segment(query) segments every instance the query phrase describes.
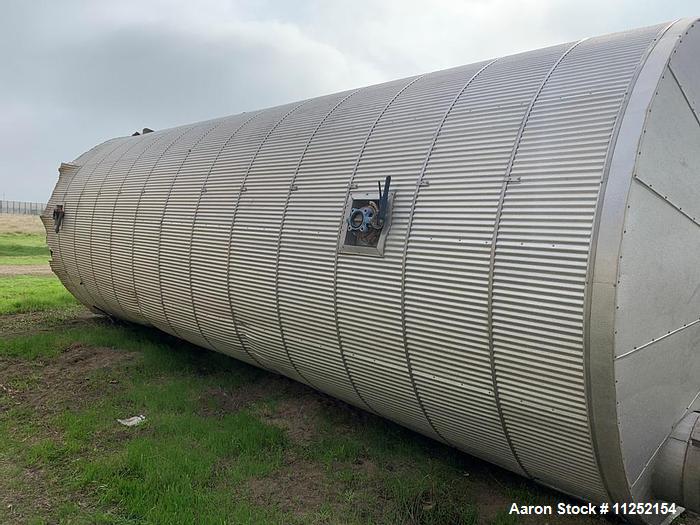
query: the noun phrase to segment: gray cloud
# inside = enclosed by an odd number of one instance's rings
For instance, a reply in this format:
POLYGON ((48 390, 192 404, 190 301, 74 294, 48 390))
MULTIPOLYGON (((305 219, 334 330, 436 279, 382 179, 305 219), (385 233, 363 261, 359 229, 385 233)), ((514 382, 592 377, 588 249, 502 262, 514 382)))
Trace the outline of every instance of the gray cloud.
POLYGON ((45 200, 51 191, 60 161, 69 161, 98 142, 146 126, 156 129, 263 107, 575 39, 654 23, 693 14, 694 1, 568 0, 434 0, 430 2, 413 0, 265 1, 124 1, 110 3, 79 1, 46 2, 14 0, 3 3, 0 33, 0 190, 8 199, 45 200))

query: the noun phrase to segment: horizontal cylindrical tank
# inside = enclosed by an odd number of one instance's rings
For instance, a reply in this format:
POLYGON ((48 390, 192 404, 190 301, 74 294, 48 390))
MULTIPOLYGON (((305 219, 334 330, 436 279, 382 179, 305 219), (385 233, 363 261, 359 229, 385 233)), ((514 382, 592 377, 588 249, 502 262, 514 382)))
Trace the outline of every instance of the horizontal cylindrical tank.
POLYGON ((700 128, 697 121, 700 104, 700 32, 691 18, 670 23, 571 43, 229 117, 107 141, 60 168, 60 176, 44 216, 54 272, 83 304, 120 318, 149 325, 202 346, 285 375, 568 494, 596 502, 670 499, 693 505, 683 470, 696 442, 692 438, 700 388, 700 128))

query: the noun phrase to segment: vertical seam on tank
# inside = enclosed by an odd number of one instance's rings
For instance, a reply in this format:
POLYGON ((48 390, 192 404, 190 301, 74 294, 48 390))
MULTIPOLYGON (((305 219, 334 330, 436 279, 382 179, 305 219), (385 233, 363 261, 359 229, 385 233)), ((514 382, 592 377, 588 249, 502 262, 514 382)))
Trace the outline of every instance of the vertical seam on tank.
POLYGON ((215 346, 204 333, 201 327, 197 313, 196 304, 194 298, 194 290, 192 278, 192 248, 196 223, 200 205, 203 196, 206 191, 206 185, 214 168, 222 153, 242 128, 243 128, 263 112, 258 110, 238 126, 217 152, 215 157, 210 166, 203 182, 196 202, 189 242, 189 253, 188 276, 190 296, 193 312, 193 317, 199 334, 213 349, 215 346))
MULTIPOLYGON (((50 266, 65 286, 67 281, 70 279, 66 271, 60 244, 60 231, 54 233, 54 244, 55 252, 51 252, 50 266), (60 270, 56 270, 60 264, 60 270), (61 273, 65 277, 61 278, 61 273)), ((51 202, 64 204, 67 190, 75 177, 82 167, 82 165, 75 165, 75 171, 64 183, 59 195, 58 185, 61 183, 61 177, 67 176, 62 173, 59 166, 59 180, 49 201, 51 202)), ((49 241, 49 234, 50 228, 45 228, 47 231, 47 244, 51 247, 49 241)), ((49 213, 48 204, 45 213, 49 213)))
POLYGON ((163 311, 163 316, 165 323, 174 333, 178 337, 183 338, 180 333, 170 321, 164 299, 163 286, 162 269, 161 265, 162 237, 163 227, 168 206, 172 192, 178 177, 190 156, 192 150, 200 144, 211 132, 220 127, 225 123, 225 119, 221 119, 219 122, 207 128, 205 132, 189 147, 178 167, 171 180, 162 210, 158 230, 156 249, 156 262, 157 282, 155 283, 158 287, 158 293, 163 311))
MULTIPOLYGON (((78 285, 76 288, 84 299, 89 299, 89 303, 93 302, 94 298, 87 288, 83 283, 78 262, 76 238, 80 205, 84 191, 95 171, 102 165, 105 160, 121 146, 124 140, 116 140, 116 145, 98 161, 87 175, 75 205, 75 212, 73 218, 74 225, 73 228, 73 238, 72 242, 73 252, 73 258, 75 263, 78 280, 78 285)), ((69 186, 75 181, 75 177, 69 182, 69 186)), ((73 278, 70 280, 74 283, 73 278)), ((66 193, 68 195, 68 187, 66 193)))
MULTIPOLYGON (((97 294, 99 298, 101 309, 105 311, 109 310, 107 303, 99 288, 95 271, 93 255, 93 240, 94 220, 95 214, 98 208, 98 201, 103 189, 105 181, 109 178, 117 164, 123 159, 126 154, 139 144, 140 140, 133 140, 133 144, 126 149, 112 165, 100 182, 93 204, 90 219, 90 226, 88 238, 88 261, 97 294)), ((108 229, 111 233, 111 224, 108 229)))
MULTIPOLYGON (((68 182, 64 190, 63 201, 64 204, 70 192, 71 187, 82 170, 88 166, 88 163, 81 165, 74 175, 68 182)), ((97 167, 107 156, 113 152, 121 141, 118 139, 113 140, 118 144, 107 153, 91 168, 93 172, 97 167)), ((69 275, 63 255, 61 256, 62 263, 65 274, 72 285, 75 285, 74 280, 74 276, 69 275)), ((73 237, 72 246, 75 252, 75 229, 77 214, 74 217, 73 237)), ((60 238, 61 240, 60 232, 59 231, 57 240, 58 242, 59 250, 62 254, 60 238)), ((79 295, 84 296, 80 291, 80 284, 76 288, 79 295)), ((76 203, 75 212, 78 209, 79 199, 76 203)), ((69 209, 65 212, 71 213, 69 209)), ((99 146, 95 146, 94 150, 99 146)), ((74 260, 76 257, 74 253, 74 260)), ((90 159, 95 156, 93 155, 90 159)))
POLYGON ((556 69, 570 52, 587 39, 582 39, 572 45, 558 58, 545 75, 542 81, 535 92, 524 114, 514 141, 510 157, 505 171, 494 221, 494 229, 491 241, 487 290, 487 321, 489 354, 494 400, 505 439, 516 462, 526 476, 532 478, 524 466, 516 451, 511 437, 508 431, 500 399, 496 369, 493 330, 493 294, 495 271, 496 248, 501 217, 508 185, 508 179, 512 171, 519 147, 528 121, 535 104, 548 81, 556 69))
POLYGON ((662 38, 679 19, 677 19, 661 29, 648 47, 627 87, 627 92, 617 114, 604 162, 601 183, 594 213, 591 239, 587 259, 586 285, 584 289, 583 344, 584 387, 586 406, 586 412, 593 454, 602 484, 611 503, 615 499, 609 485, 600 462, 594 422, 590 388, 590 330, 591 294, 589 290, 593 280, 593 273, 602 204, 610 170, 611 155, 614 150, 622 120, 631 96, 631 93, 646 62, 658 43, 662 38))
POLYGON ((153 324, 152 320, 145 316, 142 309, 138 294, 138 289, 135 278, 136 274, 136 267, 134 255, 136 246, 135 242, 136 236, 136 228, 139 211, 148 182, 155 169, 159 163, 164 157, 167 152, 182 138, 191 131, 196 128, 197 124, 186 127, 180 134, 176 136, 160 154, 151 167, 146 176, 140 190, 135 209, 131 239, 131 282, 134 292, 134 298, 136 303, 138 314, 141 318, 146 320, 151 324, 153 324))
POLYGON ((445 443, 452 444, 437 428, 430 417, 419 393, 411 361, 408 343, 406 320, 406 270, 408 254, 409 239, 419 192, 433 152, 443 127, 454 107, 475 80, 484 71, 499 59, 494 59, 487 63, 471 76, 453 99, 443 116, 435 131, 419 174, 417 178, 408 216, 401 265, 400 308, 403 346, 408 374, 416 400, 428 423, 433 430, 445 443))
POLYGON ((312 132, 304 147, 292 177, 283 209, 277 241, 275 272, 275 301, 279 327, 282 344, 288 359, 293 368, 306 383, 317 389, 299 369, 293 360, 285 339, 284 331, 282 321, 282 315, 279 298, 279 284, 280 262, 282 247, 282 237, 284 229, 284 225, 295 182, 302 165, 305 155, 317 133, 325 122, 335 111, 339 107, 347 100, 362 90, 362 87, 351 92, 334 105, 324 116, 312 132))
MULTIPOLYGON (((95 150, 104 145, 110 141, 106 141, 93 147, 78 157, 78 159, 85 157, 91 153, 83 164, 72 164, 77 168, 75 172, 66 183, 60 196, 57 196, 54 202, 57 201, 65 205, 66 196, 73 181, 87 161, 88 163, 95 155, 95 150)), ((66 270, 66 266, 63 258, 63 254, 61 250, 61 231, 55 233, 56 245, 60 259, 62 270, 68 280, 71 280, 66 270)), ((56 262, 52 253, 51 260, 56 266, 56 262)), ((59 181, 60 181, 62 174, 59 166, 59 181)), ((48 213, 48 208, 46 209, 44 213, 48 213)), ((76 160, 72 162, 77 162, 77 158, 76 160)), ((48 234, 47 236, 47 243, 48 241, 48 234)))
POLYGON ((264 365, 260 361, 245 344, 238 328, 238 324, 233 306, 231 280, 231 253, 236 217, 242 195, 245 190, 245 184, 256 160, 258 155, 271 135, 285 119, 310 101, 310 99, 298 104, 284 114, 268 131, 258 145, 254 153, 242 178, 233 211, 229 236, 226 273, 226 282, 229 307, 234 326, 234 330, 241 346, 247 355, 261 367, 270 371, 270 368, 264 365))
POLYGON ((350 384, 360 400, 366 407, 370 411, 379 414, 364 398, 357 387, 350 371, 346 357, 343 348, 339 322, 338 307, 338 276, 339 248, 346 205, 352 190, 352 185, 367 145, 373 133, 379 122, 389 108, 393 103, 402 93, 416 82, 425 77, 426 73, 412 78, 409 82, 396 92, 382 109, 372 124, 363 142, 350 175, 342 205, 335 247, 333 278, 333 302, 334 318, 338 343, 338 348, 342 363, 348 378, 350 384))
POLYGON ((127 171, 118 188, 117 193, 112 209, 110 219, 109 237, 108 244, 109 249, 108 264, 109 277, 117 307, 126 315, 130 315, 121 303, 119 296, 116 291, 116 287, 114 279, 113 264, 113 252, 112 248, 114 225, 114 220, 118 206, 120 197, 125 183, 136 165, 143 156, 157 143, 170 137, 171 133, 165 132, 155 138, 140 152, 127 171))
MULTIPOLYGON (((92 234, 92 224, 96 207, 96 203, 101 191, 104 181, 111 173, 114 167, 121 159, 134 145, 130 145, 118 154, 118 156, 111 165, 102 179, 97 185, 97 190, 92 207, 92 212, 90 215, 90 228, 87 236, 86 243, 87 251, 89 255, 86 263, 92 267, 90 259, 91 255, 90 245, 92 234)), ((78 210, 86 189, 90 183, 97 170, 97 166, 88 176, 83 187, 76 207, 76 211, 78 210)), ((92 305, 96 307, 105 305, 100 302, 101 297, 97 297, 91 292, 87 284, 84 284, 84 290, 90 298, 92 305)), ((89 275, 82 275, 78 263, 78 257, 77 250, 74 250, 74 255, 79 278, 81 283, 90 283, 89 275)), ((131 136, 120 142, 120 145, 127 145, 131 136)), ((115 147, 103 160, 110 156, 120 148, 115 147)), ((97 291, 97 295, 99 296, 99 290, 95 284, 97 291)), ((86 207, 86 212, 89 207, 89 203, 86 207)), ((76 230, 74 227, 74 235, 76 230)), ((95 278, 93 271, 93 279, 95 278)), ((100 165, 104 164, 101 161, 100 165)))

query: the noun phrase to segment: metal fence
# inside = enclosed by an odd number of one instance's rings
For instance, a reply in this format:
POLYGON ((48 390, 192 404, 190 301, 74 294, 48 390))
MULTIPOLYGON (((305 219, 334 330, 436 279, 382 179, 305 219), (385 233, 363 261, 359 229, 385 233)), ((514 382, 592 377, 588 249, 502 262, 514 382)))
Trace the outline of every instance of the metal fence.
POLYGON ((15 214, 36 215, 40 215, 46 207, 46 203, 36 202, 29 202, 5 200, 0 200, 0 214, 15 214))

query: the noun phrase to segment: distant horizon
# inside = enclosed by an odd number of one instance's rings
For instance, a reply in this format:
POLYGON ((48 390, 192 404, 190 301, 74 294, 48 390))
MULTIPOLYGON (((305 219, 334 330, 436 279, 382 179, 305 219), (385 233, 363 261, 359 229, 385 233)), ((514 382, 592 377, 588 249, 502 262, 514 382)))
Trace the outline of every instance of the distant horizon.
POLYGON ((19 199, 15 199, 5 198, 4 196, 0 196, 0 201, 4 202, 8 202, 33 203, 47 204, 48 200, 49 199, 43 200, 33 200, 19 199))

